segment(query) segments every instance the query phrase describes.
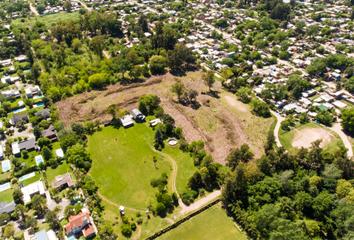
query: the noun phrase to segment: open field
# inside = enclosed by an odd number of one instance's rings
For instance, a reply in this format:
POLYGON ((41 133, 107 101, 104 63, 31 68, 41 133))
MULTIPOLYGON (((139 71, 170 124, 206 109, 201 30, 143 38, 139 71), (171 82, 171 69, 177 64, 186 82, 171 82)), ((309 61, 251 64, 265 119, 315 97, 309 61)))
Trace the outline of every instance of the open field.
POLYGON ((17 25, 25 26, 30 27, 34 25, 37 21, 41 22, 45 24, 47 28, 50 28, 52 25, 53 24, 60 20, 65 21, 69 20, 73 20, 78 19, 79 15, 79 13, 78 12, 66 13, 67 12, 63 13, 53 14, 42 16, 43 15, 40 16, 25 18, 25 22, 21 22, 21 19, 24 19, 22 18, 18 18, 12 21, 12 24, 17 25))
POLYGON ((321 127, 320 125, 312 122, 306 124, 300 125, 293 129, 287 132, 281 129, 279 131, 279 138, 281 142, 285 149, 289 150, 293 147, 301 148, 302 147, 306 148, 311 147, 311 143, 319 139, 322 139, 321 147, 325 149, 332 150, 336 148, 338 143, 342 140, 329 131, 321 127))
POLYGON ((153 142, 154 131, 145 124, 136 124, 132 127, 127 129, 121 128, 117 130, 112 127, 103 128, 103 130, 92 135, 89 139, 88 148, 93 160, 92 166, 90 173, 98 186, 101 194, 108 199, 116 203, 131 207, 143 209, 146 207, 146 199, 153 196, 158 190, 149 185, 152 178, 159 178, 164 171, 170 176, 172 167, 167 159, 161 159, 158 154, 152 151, 151 146, 153 142), (157 157, 156 168, 154 167, 153 156, 157 157))
POLYGON ((88 92, 65 99, 56 103, 57 108, 60 112, 60 120, 64 122, 68 125, 70 121, 81 122, 96 120, 104 121, 110 118, 105 109, 111 104, 115 104, 121 108, 126 109, 130 111, 134 108, 138 106, 139 96, 147 94, 157 94, 161 99, 161 105, 166 113, 170 114, 174 118, 177 125, 183 128, 185 138, 188 142, 202 140, 206 143, 206 149, 213 157, 215 161, 224 164, 227 156, 235 147, 239 147, 244 143, 249 143, 256 156, 259 157, 263 154, 263 143, 266 138, 266 134, 274 120, 272 118, 264 119, 253 115, 250 111, 250 107, 236 100, 236 96, 223 90, 220 82, 216 82, 213 87, 213 92, 206 94, 200 94, 203 92, 209 92, 201 77, 204 71, 187 72, 183 77, 176 77, 168 73, 164 75, 149 78, 135 83, 127 84, 117 84, 113 86, 108 86, 106 90, 88 92), (182 105, 176 101, 176 96, 170 92, 171 85, 178 79, 184 83, 186 90, 191 89, 197 90, 199 94, 195 103, 182 105), (238 106, 242 106, 247 112, 241 111, 232 105, 236 102, 238 106), (233 99, 231 105, 223 95, 233 99))
POLYGON ((177 240, 181 239, 188 240, 202 240, 206 239, 221 240, 242 240, 247 239, 245 235, 241 232, 239 230, 235 225, 232 218, 228 217, 226 213, 219 204, 218 204, 201 213, 172 230, 162 235, 162 236, 156 239, 161 240, 177 240))

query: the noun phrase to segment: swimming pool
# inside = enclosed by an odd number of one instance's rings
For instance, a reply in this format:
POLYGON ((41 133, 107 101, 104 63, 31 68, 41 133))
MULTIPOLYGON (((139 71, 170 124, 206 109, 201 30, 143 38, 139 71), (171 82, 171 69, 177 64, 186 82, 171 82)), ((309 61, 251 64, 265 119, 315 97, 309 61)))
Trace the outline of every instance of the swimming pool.
POLYGON ((40 155, 39 155, 35 157, 35 160, 38 167, 40 163, 44 163, 43 160, 42 156, 40 155))
POLYGON ((75 235, 73 235, 69 237, 68 236, 67 240, 76 240, 75 235))
POLYGON ((57 149, 56 151, 56 155, 59 157, 64 157, 64 154, 62 149, 57 149))
POLYGON ((24 101, 20 100, 18 103, 19 106, 22 106, 24 103, 24 101))
POLYGON ((4 191, 10 188, 10 183, 9 182, 2 185, 0 185, 0 192, 4 191))
POLYGON ((11 167, 10 160, 5 160, 3 161, 2 162, 2 171, 5 172, 11 169, 11 167))
POLYGON ((24 72, 30 72, 31 70, 32 69, 28 69, 24 70, 24 72))
POLYGON ((43 97, 43 95, 39 95, 41 96, 36 96, 32 98, 34 99, 38 99, 43 97))
POLYGON ((19 178, 19 181, 23 181, 27 179, 31 178, 35 176, 35 172, 32 172, 32 173, 25 175, 19 178))
POLYGON ((41 103, 33 105, 33 108, 39 107, 44 105, 44 103, 41 103))
POLYGON ((25 108, 20 108, 22 109, 18 109, 13 112, 16 113, 22 112, 28 110, 25 108))

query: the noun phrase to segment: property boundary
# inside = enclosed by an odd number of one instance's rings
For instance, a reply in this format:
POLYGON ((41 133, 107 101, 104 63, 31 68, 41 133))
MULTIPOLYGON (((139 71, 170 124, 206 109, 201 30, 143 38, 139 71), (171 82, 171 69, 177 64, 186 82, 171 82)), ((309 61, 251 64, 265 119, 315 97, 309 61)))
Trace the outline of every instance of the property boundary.
POLYGON ((146 239, 146 240, 150 240, 155 239, 163 234, 168 232, 171 230, 172 230, 180 225, 191 218, 195 216, 208 209, 221 201, 220 200, 219 198, 205 206, 198 210, 192 213, 178 221, 171 225, 163 229, 158 232, 147 238, 146 239))

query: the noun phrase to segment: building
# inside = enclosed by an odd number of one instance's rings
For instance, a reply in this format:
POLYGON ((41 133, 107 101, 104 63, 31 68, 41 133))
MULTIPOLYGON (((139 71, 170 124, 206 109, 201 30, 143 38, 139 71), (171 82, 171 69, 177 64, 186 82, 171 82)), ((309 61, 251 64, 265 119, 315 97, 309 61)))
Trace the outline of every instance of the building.
POLYGON ((2 93, 4 97, 8 99, 9 97, 13 97, 17 98, 21 97, 20 92, 16 90, 8 90, 0 92, 2 93))
POLYGON ((31 98, 35 95, 41 96, 39 95, 43 94, 41 92, 41 88, 40 90, 39 86, 35 85, 37 86, 32 87, 28 87, 24 89, 25 91, 26 96, 27 98, 31 98))
POLYGON ((45 197, 45 190, 42 181, 37 181, 37 182, 30 184, 22 188, 21 189, 21 190, 23 194, 22 199, 25 204, 29 203, 30 202, 32 197, 36 195, 40 195, 44 197, 45 197))
POLYGON ((14 58, 14 60, 20 62, 20 63, 23 62, 28 61, 28 59, 26 55, 21 55, 19 56, 14 58))
POLYGON ((5 202, 0 202, 0 214, 7 213, 9 215, 10 215, 14 212, 15 208, 16 205, 14 201, 13 201, 9 203, 5 202))
POLYGON ((41 135, 44 137, 45 137, 51 140, 52 141, 57 139, 57 136, 55 128, 51 125, 50 125, 48 129, 41 131, 41 135))
POLYGON ((97 230, 92 219, 89 214, 89 212, 87 208, 83 208, 79 214, 75 216, 70 216, 69 218, 69 222, 68 224, 64 226, 66 233, 67 236, 69 237, 73 235, 78 236, 84 235, 86 239, 92 237, 97 234, 97 230))
POLYGON ((138 120, 144 121, 145 117, 137 108, 136 108, 132 110, 131 114, 133 118, 133 119, 138 120))
POLYGON ((12 143, 12 152, 16 157, 20 156, 22 150, 32 151, 37 149, 34 138, 31 138, 20 142, 16 142, 12 143))
POLYGON ((65 173, 67 174, 60 175, 54 178, 56 179, 52 182, 52 184, 53 188, 57 188, 61 189, 68 188, 73 188, 75 185, 71 177, 70 173, 65 173))
POLYGON ((122 125, 122 126, 126 128, 134 125, 134 123, 132 119, 132 116, 131 115, 127 115, 125 116, 121 118, 120 118, 122 125))
POLYGON ((24 233, 24 240, 57 240, 56 234, 55 234, 53 230, 46 231, 45 229, 44 229, 34 234, 32 229, 26 229, 24 233))
POLYGON ((23 120, 27 122, 29 121, 29 119, 27 113, 17 114, 15 112, 12 118, 11 117, 9 121, 11 125, 15 126, 19 121, 23 120))
POLYGON ((47 108, 40 111, 35 113, 34 115, 37 116, 42 116, 43 119, 47 119, 49 117, 50 113, 50 109, 47 108))

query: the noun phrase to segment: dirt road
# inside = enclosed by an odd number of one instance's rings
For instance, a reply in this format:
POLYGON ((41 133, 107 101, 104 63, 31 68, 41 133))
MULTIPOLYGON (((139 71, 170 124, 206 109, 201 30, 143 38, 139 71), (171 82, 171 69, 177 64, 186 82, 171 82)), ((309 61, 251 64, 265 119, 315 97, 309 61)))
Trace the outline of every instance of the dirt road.
POLYGON ((38 16, 39 14, 35 7, 32 6, 32 3, 30 3, 30 10, 35 14, 33 15, 38 16))
POLYGON ((185 207, 184 209, 180 212, 185 214, 187 213, 198 209, 205 205, 211 201, 215 199, 221 195, 221 190, 217 190, 205 197, 194 203, 190 205, 185 207))
POLYGON ((277 119, 277 123, 274 129, 274 134, 277 146, 280 147, 282 147, 282 144, 280 142, 278 134, 279 134, 279 131, 281 124, 282 121, 286 119, 279 114, 271 110, 271 112, 277 119))
POLYGON ((340 123, 335 123, 330 129, 338 134, 341 138, 345 146, 348 150, 347 154, 349 158, 352 157, 353 157, 353 150, 348 138, 346 134, 343 132, 342 127, 340 123))

